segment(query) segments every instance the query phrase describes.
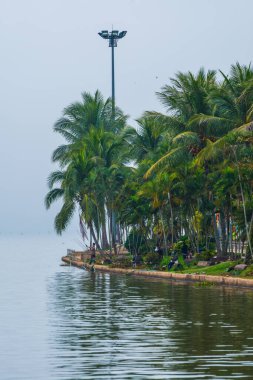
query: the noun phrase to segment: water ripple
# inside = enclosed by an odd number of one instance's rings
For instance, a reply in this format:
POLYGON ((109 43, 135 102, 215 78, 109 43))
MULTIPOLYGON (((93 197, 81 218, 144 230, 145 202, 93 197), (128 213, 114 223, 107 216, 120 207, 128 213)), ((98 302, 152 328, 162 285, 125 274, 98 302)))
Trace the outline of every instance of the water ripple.
POLYGON ((184 286, 158 281, 149 281, 138 278, 97 273, 93 274, 68 268, 50 279, 48 287, 49 299, 48 306, 50 318, 49 326, 51 331, 49 342, 50 349, 51 379, 93 379, 221 379, 252 378, 253 350, 247 343, 253 335, 252 328, 248 324, 244 313, 239 312, 245 305, 245 299, 252 308, 252 298, 247 296, 247 292, 242 295, 223 288, 213 289, 202 289, 197 292, 192 286, 184 286))

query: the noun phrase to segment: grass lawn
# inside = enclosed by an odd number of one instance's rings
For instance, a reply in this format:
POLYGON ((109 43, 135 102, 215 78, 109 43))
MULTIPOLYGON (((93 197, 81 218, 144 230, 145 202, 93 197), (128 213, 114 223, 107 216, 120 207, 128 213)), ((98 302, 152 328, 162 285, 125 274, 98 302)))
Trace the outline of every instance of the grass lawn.
POLYGON ((182 273, 194 273, 212 275, 225 275, 229 274, 228 269, 232 266, 236 264, 236 262, 228 261, 230 262, 223 262, 216 265, 209 266, 205 267, 198 267, 196 266, 180 271, 182 273))
POLYGON ((253 278, 253 265, 248 266, 244 271, 240 271, 236 270, 229 271, 227 270, 238 263, 234 261, 230 261, 228 262, 223 262, 219 264, 211 266, 203 267, 199 267, 195 266, 181 271, 179 273, 200 274, 223 276, 225 275, 242 277, 253 278))
POLYGON ((230 262, 223 262, 216 265, 209 266, 205 267, 198 267, 196 266, 183 270, 182 273, 196 273, 200 274, 217 275, 225 275, 229 274, 228 269, 236 264, 236 262, 228 261, 230 262))

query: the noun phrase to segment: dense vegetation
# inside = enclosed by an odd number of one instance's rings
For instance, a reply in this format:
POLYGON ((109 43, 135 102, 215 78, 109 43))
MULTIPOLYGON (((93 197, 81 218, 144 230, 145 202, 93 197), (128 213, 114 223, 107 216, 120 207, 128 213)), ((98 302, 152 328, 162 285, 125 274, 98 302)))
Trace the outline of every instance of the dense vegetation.
POLYGON ((129 250, 135 254, 151 253, 158 242, 166 253, 169 248, 177 249, 185 244, 193 253, 214 251, 221 257, 243 254, 243 247, 247 247, 246 262, 252 259, 253 237, 252 159, 253 125, 253 70, 250 66, 232 65, 229 75, 201 69, 197 74, 179 72, 157 95, 168 113, 146 112, 137 120, 138 128, 127 126, 127 117, 116 107, 115 118, 112 118, 110 99, 104 101, 98 90, 93 97, 89 92, 82 95, 82 101, 72 104, 65 109, 62 118, 55 123, 54 130, 62 135, 67 142, 53 152, 53 161, 59 165, 59 170, 50 174, 48 181, 50 188, 45 200, 47 208, 56 200, 62 199, 63 204, 55 219, 56 233, 61 233, 67 226, 76 209, 80 216, 80 228, 84 238, 89 238, 88 233, 99 249, 116 248, 116 242, 125 242, 129 250))

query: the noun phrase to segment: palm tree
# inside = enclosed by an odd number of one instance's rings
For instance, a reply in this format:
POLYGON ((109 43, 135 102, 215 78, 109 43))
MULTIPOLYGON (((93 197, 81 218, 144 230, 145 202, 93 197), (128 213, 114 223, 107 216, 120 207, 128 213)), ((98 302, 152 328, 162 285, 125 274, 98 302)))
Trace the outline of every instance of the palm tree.
POLYGON ((218 157, 222 162, 231 163, 236 168, 239 184, 245 223, 245 227, 248 243, 249 250, 248 256, 252 257, 251 231, 248 226, 246 204, 243 186, 243 180, 240 167, 242 162, 245 162, 245 154, 252 156, 252 150, 249 145, 252 140, 253 104, 253 70, 250 66, 242 66, 237 63, 231 66, 230 75, 228 76, 221 72, 223 79, 223 83, 215 89, 210 92, 208 100, 214 111, 212 115, 200 114, 196 115, 192 120, 192 124, 200 128, 207 127, 217 131, 215 140, 211 139, 207 140, 206 145, 198 155, 196 161, 199 164, 218 157))
MULTIPOLYGON (((179 168, 184 167, 191 168, 191 162, 198 162, 202 158, 201 165, 206 175, 206 180, 211 176, 212 167, 208 162, 212 149, 216 149, 222 144, 227 133, 235 128, 250 128, 253 113, 253 109, 252 105, 253 101, 253 75, 251 67, 241 66, 237 64, 232 66, 230 77, 226 76, 222 73, 224 79, 222 83, 218 85, 215 80, 215 72, 209 72, 206 77, 202 69, 195 77, 191 73, 185 74, 179 73, 171 86, 165 86, 159 96, 169 111, 184 127, 178 130, 172 141, 169 151, 157 160, 149 169, 146 174, 146 178, 153 175, 157 172, 164 171, 178 173, 179 168)), ((215 220, 216 199, 210 194, 210 186, 207 186, 205 194, 205 203, 213 202, 213 219, 215 220)), ((217 250, 221 255, 225 255, 226 249, 227 233, 226 228, 222 228, 222 250, 220 250, 217 242, 217 250)), ((227 217, 222 208, 226 208, 225 204, 221 204, 220 213, 222 223, 228 221, 230 210, 227 211, 227 217)), ((225 159, 225 154, 220 154, 220 158, 225 159)), ((240 178, 239 172, 239 166, 237 164, 238 178, 240 178)), ((232 149, 232 145, 228 142, 229 149, 232 149)), ((234 153, 234 162, 238 161, 234 153)), ((223 146, 222 153, 226 152, 223 146)), ((241 187, 241 193, 243 199, 243 192, 241 187)), ((203 200, 204 193, 201 197, 203 200)), ((244 213, 246 216, 246 209, 244 213)))
POLYGON ((87 93, 82 94, 82 103, 75 103, 65 109, 63 117, 54 125, 54 130, 62 135, 67 140, 67 144, 59 146, 53 153, 53 160, 59 163, 62 170, 51 174, 49 178, 49 184, 50 190, 46 197, 46 207, 50 207, 56 199, 62 198, 64 202, 61 211, 56 215, 55 226, 57 232, 61 233, 67 226, 77 206, 79 207, 82 229, 84 228, 83 223, 87 225, 98 247, 100 239, 103 247, 108 247, 106 220, 108 215, 112 214, 115 188, 120 182, 115 180, 117 171, 122 166, 125 159, 124 148, 126 141, 124 131, 126 117, 117 107, 114 122, 111 117, 111 103, 109 98, 105 103, 101 95, 97 90, 94 97, 87 93), (60 182, 60 187, 54 188, 56 182, 60 182))
MULTIPOLYGON (((178 73, 175 79, 171 79, 171 85, 167 85, 162 88, 162 92, 158 93, 159 98, 166 107, 169 114, 168 116, 155 113, 149 113, 150 117, 155 118, 164 128, 164 132, 163 139, 167 140, 167 151, 160 155, 150 166, 146 172, 145 179, 153 179, 154 175, 159 183, 160 173, 166 173, 173 181, 170 186, 167 186, 167 192, 171 203, 174 197, 179 199, 180 206, 179 219, 182 219, 180 215, 183 209, 188 213, 187 220, 193 220, 195 213, 194 206, 198 207, 199 202, 197 200, 199 192, 195 188, 193 193, 191 184, 194 181, 189 181, 191 177, 197 179, 191 169, 191 164, 194 158, 204 145, 206 136, 205 134, 190 128, 189 122, 194 115, 199 112, 212 112, 207 100, 208 94, 216 86, 215 71, 208 71, 207 75, 202 68, 195 77, 190 71, 188 74, 178 73), (189 200, 194 198, 194 203, 190 204, 189 200), (182 177, 183 173, 187 173, 187 177, 182 177)), ((172 231, 174 226, 171 226, 172 231)))
POLYGON ((188 123, 189 119, 194 115, 200 113, 208 114, 210 110, 210 107, 206 100, 207 96, 211 90, 216 87, 216 72, 211 70, 206 73, 202 67, 195 76, 190 71, 186 74, 180 72, 176 74, 176 78, 171 78, 171 85, 166 85, 162 87, 162 91, 157 93, 158 97, 171 115, 179 117, 181 122, 188 123))
POLYGON ((112 120, 112 107, 110 97, 105 102, 101 94, 97 89, 93 97, 90 93, 84 92, 82 95, 82 102, 76 102, 65 108, 63 112, 63 116, 54 124, 54 131, 60 134, 68 143, 58 147, 53 153, 52 158, 53 162, 58 162, 62 165, 68 162, 74 152, 79 151, 83 148, 83 139, 91 128, 96 129, 103 128, 107 131, 117 134, 125 127, 127 116, 124 115, 120 109, 116 107, 114 120, 112 120))
POLYGON ((146 112, 137 120, 137 129, 126 126, 126 116, 116 108, 116 118, 112 121, 111 99, 104 101, 101 94, 97 91, 94 96, 88 93, 82 94, 82 100, 67 107, 64 111, 63 117, 55 123, 54 130, 62 135, 66 142, 53 152, 53 160, 61 168, 49 176, 50 190, 45 198, 47 208, 59 198, 64 204, 55 219, 56 232, 60 233, 66 228, 75 210, 79 211, 81 228, 84 235, 89 230, 93 240, 104 249, 110 245, 116 247, 116 229, 118 236, 137 232, 145 236, 142 240, 147 242, 147 249, 151 249, 155 231, 162 231, 165 248, 169 242, 173 243, 185 233, 189 236, 196 253, 201 246, 209 247, 209 237, 215 237, 218 256, 226 256, 231 236, 231 224, 239 226, 248 243, 248 258, 252 259, 253 235, 252 192, 253 122, 253 71, 251 66, 242 66, 237 63, 231 67, 230 75, 220 72, 222 80, 218 82, 214 71, 205 72, 202 68, 196 75, 190 73, 178 73, 169 85, 164 86, 158 96, 169 113, 146 112), (217 212, 220 216, 220 231, 216 222, 217 212))
POLYGON ((99 242, 94 231, 94 222, 96 219, 96 203, 89 185, 89 177, 91 170, 94 166, 91 160, 85 160, 83 156, 75 157, 65 170, 55 172, 51 173, 48 179, 48 183, 50 190, 45 198, 45 202, 46 208, 50 208, 52 204, 59 199, 63 199, 63 204, 60 211, 55 218, 55 228, 57 233, 61 234, 66 229, 72 218, 76 209, 78 208, 80 216, 80 221, 84 218, 94 240, 99 248, 99 242), (58 183, 58 187, 54 186, 58 183))

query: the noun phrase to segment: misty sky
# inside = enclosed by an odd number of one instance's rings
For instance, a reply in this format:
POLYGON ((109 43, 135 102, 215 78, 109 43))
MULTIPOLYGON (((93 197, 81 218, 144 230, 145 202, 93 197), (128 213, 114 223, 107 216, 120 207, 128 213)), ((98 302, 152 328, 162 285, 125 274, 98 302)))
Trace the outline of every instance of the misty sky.
MULTIPOLYGON (((94 92, 98 88, 106 98, 111 94, 110 50, 107 45, 97 34, 102 29, 128 30, 127 36, 119 42, 116 52, 116 102, 130 117, 130 122, 140 116, 144 110, 163 110, 154 94, 178 71, 197 71, 202 65, 207 69, 221 69, 228 74, 230 64, 238 61, 243 64, 249 64, 252 59, 253 40, 252 25, 253 4, 252 0, 95 0, 0 0, 0 50, 1 56, 0 85, 1 106, 0 171, 1 175, 0 190, 0 233, 9 232, 45 232, 53 230, 53 218, 60 205, 47 212, 44 207, 44 197, 47 191, 46 179, 49 173, 56 168, 51 162, 51 153, 62 142, 61 138, 52 131, 53 124, 61 115, 63 108, 72 102, 80 99, 80 93, 84 91, 94 92)), ((77 226, 72 222, 71 229, 76 230, 77 226)))

